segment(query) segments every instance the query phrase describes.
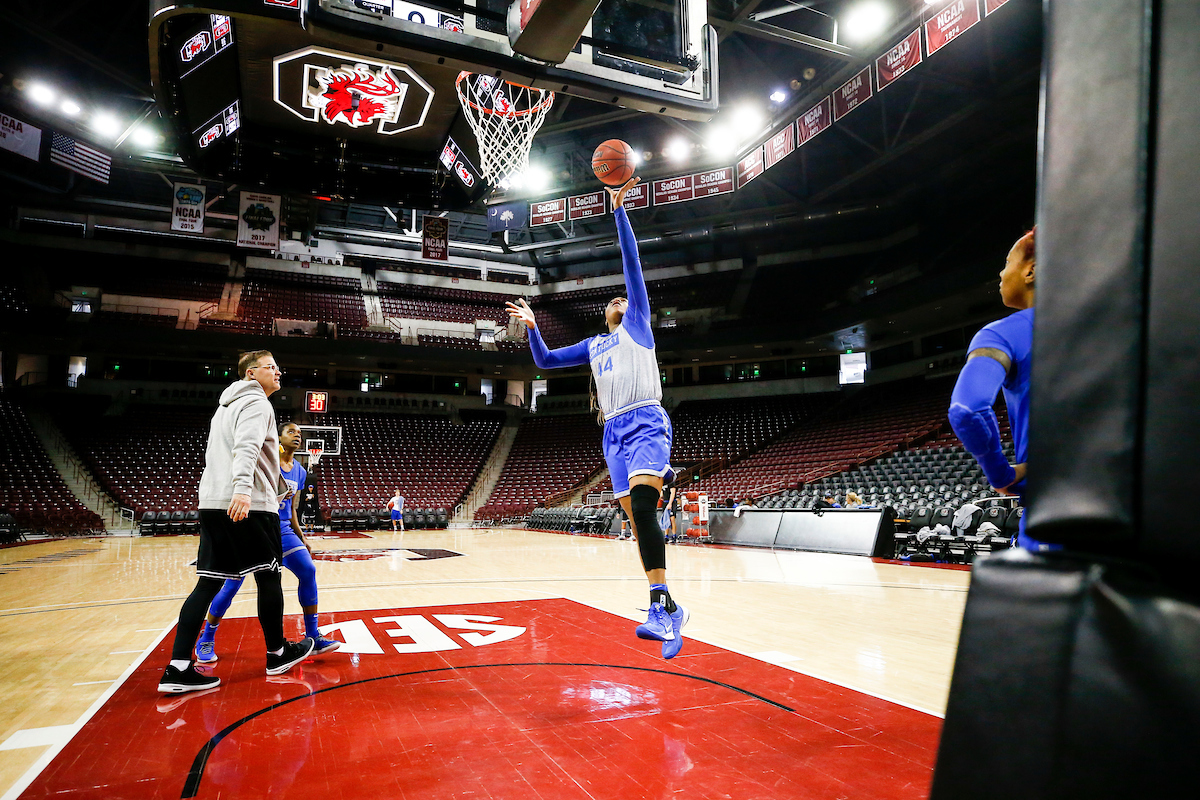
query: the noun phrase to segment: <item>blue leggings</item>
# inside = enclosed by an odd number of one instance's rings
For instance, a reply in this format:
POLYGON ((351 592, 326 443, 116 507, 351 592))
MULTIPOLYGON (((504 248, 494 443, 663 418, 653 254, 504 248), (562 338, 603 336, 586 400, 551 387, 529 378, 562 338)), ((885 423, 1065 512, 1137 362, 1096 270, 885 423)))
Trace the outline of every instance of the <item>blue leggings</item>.
MULTIPOLYGON (((301 606, 305 608, 318 605, 318 596, 315 565, 307 549, 303 548, 290 553, 283 558, 283 565, 293 573, 299 580, 298 596, 301 606)), ((244 578, 226 580, 209 607, 209 613, 219 619, 224 617, 243 582, 244 578)))

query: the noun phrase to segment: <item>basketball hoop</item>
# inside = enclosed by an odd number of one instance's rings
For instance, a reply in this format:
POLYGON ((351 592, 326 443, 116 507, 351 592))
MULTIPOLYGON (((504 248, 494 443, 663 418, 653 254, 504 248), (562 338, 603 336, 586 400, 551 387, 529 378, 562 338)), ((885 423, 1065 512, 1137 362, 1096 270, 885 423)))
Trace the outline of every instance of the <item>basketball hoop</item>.
POLYGON ((323 452, 323 445, 312 444, 307 448, 308 460, 307 468, 310 470, 317 465, 323 452))
POLYGON ((506 182, 526 172, 532 142, 554 100, 553 92, 502 80, 489 75, 462 71, 456 80, 456 90, 465 115, 477 139, 481 163, 481 173, 488 182, 506 189, 506 182))

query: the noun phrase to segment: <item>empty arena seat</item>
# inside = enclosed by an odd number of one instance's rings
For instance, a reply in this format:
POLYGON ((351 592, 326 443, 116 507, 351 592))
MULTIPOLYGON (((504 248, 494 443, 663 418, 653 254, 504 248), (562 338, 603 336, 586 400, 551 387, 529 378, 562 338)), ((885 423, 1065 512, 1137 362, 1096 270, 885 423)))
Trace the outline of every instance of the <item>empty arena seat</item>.
POLYGON ((927 506, 919 506, 914 509, 910 519, 910 527, 916 531, 924 527, 932 527, 933 509, 927 506))

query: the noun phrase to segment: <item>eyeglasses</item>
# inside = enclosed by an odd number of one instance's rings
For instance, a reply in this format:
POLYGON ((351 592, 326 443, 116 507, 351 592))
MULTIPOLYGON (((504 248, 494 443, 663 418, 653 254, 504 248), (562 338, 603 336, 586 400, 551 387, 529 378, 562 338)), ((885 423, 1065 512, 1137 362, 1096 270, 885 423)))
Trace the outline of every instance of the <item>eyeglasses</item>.
POLYGON ((287 373, 281 369, 277 366, 273 365, 260 365, 255 367, 249 368, 250 369, 268 369, 276 372, 281 375, 285 375, 287 373))

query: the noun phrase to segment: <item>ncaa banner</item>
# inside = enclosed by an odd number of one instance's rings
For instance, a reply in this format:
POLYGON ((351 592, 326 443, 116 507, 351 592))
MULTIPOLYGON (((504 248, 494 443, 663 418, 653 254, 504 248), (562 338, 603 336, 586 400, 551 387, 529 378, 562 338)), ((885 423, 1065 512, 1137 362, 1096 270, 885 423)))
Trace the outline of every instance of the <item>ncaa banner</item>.
POLYGON ((424 216, 422 228, 422 258, 444 261, 448 261, 448 220, 442 217, 432 216, 424 216))
POLYGON ((172 217, 171 231, 203 234, 205 221, 205 198, 206 190, 205 186, 196 184, 174 183, 173 188, 172 217))
POLYGON ((980 21, 980 14, 978 0, 953 0, 925 23, 927 52, 930 56, 980 21))
POLYGON ((922 62, 919 28, 910 33, 907 37, 876 60, 876 66, 877 88, 881 91, 901 76, 922 62))
POLYGON ((985 15, 989 15, 1009 1, 1007 0, 986 0, 985 5, 985 15))
POLYGON ((279 228, 280 196, 242 191, 240 195, 238 222, 238 246, 277 250, 279 245, 279 228))
POLYGON ((833 120, 838 121, 873 96, 870 75, 870 67, 869 65, 836 90, 833 94, 833 120))
POLYGON ((0 147, 35 161, 39 161, 41 141, 41 129, 6 114, 0 114, 0 147))

